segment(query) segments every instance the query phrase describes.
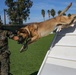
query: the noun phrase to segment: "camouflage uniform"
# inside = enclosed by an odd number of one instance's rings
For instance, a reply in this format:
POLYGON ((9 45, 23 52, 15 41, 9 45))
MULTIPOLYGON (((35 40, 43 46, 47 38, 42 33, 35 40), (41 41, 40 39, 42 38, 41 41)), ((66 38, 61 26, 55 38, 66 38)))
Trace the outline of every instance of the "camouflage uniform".
POLYGON ((10 52, 8 49, 8 38, 6 38, 10 36, 7 31, 1 30, 0 31, 0 75, 11 75, 9 73, 10 69, 9 65, 11 64, 9 64, 10 60, 9 58, 10 52))

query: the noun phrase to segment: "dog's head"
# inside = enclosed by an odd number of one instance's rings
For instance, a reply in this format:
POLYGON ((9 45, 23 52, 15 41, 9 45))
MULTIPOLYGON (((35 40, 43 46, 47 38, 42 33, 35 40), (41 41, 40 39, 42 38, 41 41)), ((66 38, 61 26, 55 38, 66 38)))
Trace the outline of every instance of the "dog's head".
POLYGON ((18 30, 17 34, 19 38, 18 43, 22 43, 28 38, 29 34, 29 32, 25 29, 22 28, 18 30))

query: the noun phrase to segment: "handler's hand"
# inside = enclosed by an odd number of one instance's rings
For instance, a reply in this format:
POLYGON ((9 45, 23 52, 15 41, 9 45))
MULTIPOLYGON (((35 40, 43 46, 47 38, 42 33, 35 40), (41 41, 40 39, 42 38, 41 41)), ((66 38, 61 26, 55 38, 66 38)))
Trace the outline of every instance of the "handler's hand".
POLYGON ((13 40, 18 41, 19 39, 19 37, 18 36, 14 36, 13 39, 13 40))

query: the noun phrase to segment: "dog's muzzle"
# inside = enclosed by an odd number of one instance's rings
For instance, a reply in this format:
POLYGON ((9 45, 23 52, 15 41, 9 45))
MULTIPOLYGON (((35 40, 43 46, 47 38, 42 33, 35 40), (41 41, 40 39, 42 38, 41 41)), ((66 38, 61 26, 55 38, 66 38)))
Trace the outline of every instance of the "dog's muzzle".
POLYGON ((17 36, 19 37, 18 43, 21 44, 23 43, 25 39, 21 36, 17 36))

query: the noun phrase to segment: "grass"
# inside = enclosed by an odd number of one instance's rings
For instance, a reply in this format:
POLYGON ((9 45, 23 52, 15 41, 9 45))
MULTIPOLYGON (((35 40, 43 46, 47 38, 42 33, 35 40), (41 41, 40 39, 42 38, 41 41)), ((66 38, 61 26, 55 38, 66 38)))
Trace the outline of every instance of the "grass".
POLYGON ((18 43, 12 40, 9 40, 9 48, 11 52, 10 61, 11 61, 10 68, 12 74, 15 75, 37 75, 37 73, 41 65, 45 55, 51 44, 51 42, 53 38, 54 35, 51 35, 44 37, 33 43, 29 45, 28 50, 22 53, 19 52, 19 50, 21 47, 21 45, 17 44, 18 43))

